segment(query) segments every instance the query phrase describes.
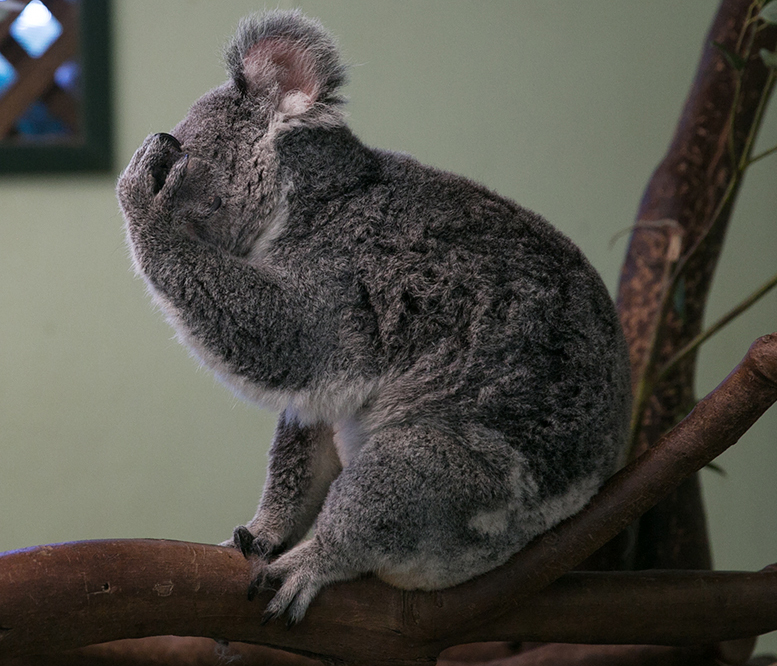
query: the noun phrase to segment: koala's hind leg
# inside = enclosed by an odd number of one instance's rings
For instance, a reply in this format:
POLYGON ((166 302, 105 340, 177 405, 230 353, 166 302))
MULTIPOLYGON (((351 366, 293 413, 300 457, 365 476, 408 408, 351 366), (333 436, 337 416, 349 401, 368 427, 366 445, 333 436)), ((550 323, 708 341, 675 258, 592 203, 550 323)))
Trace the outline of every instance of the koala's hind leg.
POLYGON ((245 555, 256 554, 262 560, 267 561, 299 542, 310 528, 319 512, 331 482, 342 470, 334 446, 332 429, 323 425, 302 427, 284 413, 280 417, 270 449, 267 478, 257 512, 249 524, 235 528, 232 545, 239 547, 245 555))
POLYGON ((514 542, 522 537, 510 519, 515 507, 516 478, 520 481, 519 459, 498 435, 466 440, 426 425, 386 428, 371 437, 331 486, 317 521, 314 537, 289 551, 264 568, 253 587, 254 591, 270 587, 278 591, 267 607, 266 618, 278 618, 286 612, 290 623, 299 621, 321 586, 371 572, 393 584, 406 588, 437 589, 451 586, 501 564, 516 548, 514 542), (484 513, 503 516, 502 525, 480 530, 478 520, 484 513))

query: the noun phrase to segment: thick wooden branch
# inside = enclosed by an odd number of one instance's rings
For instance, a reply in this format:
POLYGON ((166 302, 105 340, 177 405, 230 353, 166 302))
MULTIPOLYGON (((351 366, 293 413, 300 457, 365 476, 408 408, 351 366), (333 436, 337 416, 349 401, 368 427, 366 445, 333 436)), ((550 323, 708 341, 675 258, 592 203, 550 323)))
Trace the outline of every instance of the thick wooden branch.
POLYGON ((651 506, 686 477, 732 445, 777 398, 777 332, 756 341, 738 367, 659 444, 613 478, 582 512, 533 542, 506 565, 474 581, 436 593, 402 592, 369 578, 325 589, 311 606, 304 622, 290 630, 278 623, 259 624, 268 594, 248 603, 245 594, 250 574, 248 564, 237 551, 213 546, 161 541, 103 541, 44 546, 0 555, 0 658, 58 651, 116 639, 166 634, 189 635, 252 642, 356 663, 401 664, 433 659, 444 648, 457 643, 499 639, 582 642, 687 644, 743 637, 777 628, 777 574, 651 573, 572 574, 536 595, 651 506))
MULTIPOLYGON (((635 573, 570 573, 519 606, 515 612, 476 634, 480 639, 512 637, 517 634, 531 640, 552 635, 558 640, 630 644, 636 641, 687 645, 691 650, 677 651, 681 655, 714 653, 712 648, 697 649, 691 644, 695 638, 709 644, 718 638, 767 631, 777 626, 777 573, 777 569, 758 573, 665 572, 635 573), (671 613, 672 624, 666 623, 667 611, 671 613), (688 626, 696 627, 690 634, 688 626)), ((203 638, 159 637, 147 639, 118 641, 93 646, 59 655, 35 655, 10 661, 0 659, 0 663, 16 666, 86 664, 139 664, 160 663, 216 665, 239 656, 242 664, 260 664, 264 666, 305 666, 316 662, 258 646, 233 642, 226 644, 203 638)), ((241 615, 234 610, 211 623, 225 631, 235 631, 230 627, 256 621, 256 615, 245 606, 241 615)), ((171 620, 151 622, 150 629, 178 630, 191 624, 191 610, 171 620)), ((112 542, 119 547, 147 553, 167 546, 168 542, 112 542)), ((629 654, 629 648, 613 650, 609 648, 603 651, 587 649, 587 657, 604 654, 608 660, 629 654)), ((656 663, 665 664, 672 653, 664 649, 646 651, 656 657, 656 663)), ((68 556, 78 561, 97 543, 83 544, 80 554, 72 549, 68 556)), ((168 554, 172 556, 193 544, 174 543, 168 554)), ((525 656, 515 664, 533 663, 535 659, 525 656)), ((642 648, 635 653, 644 658, 646 650, 642 648)))
MULTIPOLYGON (((249 566, 236 552, 214 546, 164 541, 129 540, 51 545, 6 556, 9 569, 19 570, 18 558, 34 573, 34 586, 44 582, 34 571, 44 567, 54 576, 80 570, 81 576, 60 579, 59 589, 31 591, 28 580, 19 580, 18 588, 27 598, 27 605, 5 630, 0 654, 51 651, 77 647, 80 643, 159 634, 199 635, 270 644, 303 651, 341 657, 343 632, 370 653, 344 656, 371 663, 384 663, 379 655, 385 650, 387 632, 401 632, 395 613, 386 614, 386 609, 396 610, 402 593, 372 579, 342 585, 323 595, 315 617, 290 631, 281 625, 260 626, 262 605, 246 601, 238 584, 248 578, 249 566), (335 607, 345 602, 345 612, 352 612, 357 604, 380 595, 384 599, 362 617, 350 618, 344 613, 331 619, 335 607)), ((777 568, 757 573, 719 572, 574 572, 564 576, 541 592, 517 604, 511 612, 485 626, 453 638, 453 642, 516 640, 580 643, 692 645, 741 638, 777 629, 777 568)), ((434 656, 442 649, 437 641, 418 642, 400 658, 385 663, 411 663, 415 659, 434 656)), ((215 658, 223 651, 215 641, 209 648, 215 658)), ((6 600, 20 610, 14 594, 6 600)), ((207 653, 201 641, 196 649, 207 653)))
MULTIPOLYGON (((576 664, 580 666, 705 666, 710 663, 721 666, 775 666, 777 657, 762 657, 748 661, 756 638, 737 640, 711 646, 694 646, 674 647, 646 645, 536 644, 531 643, 495 642, 461 645, 442 652, 436 666, 552 666, 576 664)), ((100 644, 53 655, 36 655, 0 661, 5 666, 223 666, 234 662, 244 666, 322 666, 321 661, 283 651, 245 643, 218 644, 207 638, 161 636, 143 639, 130 639, 100 644)))
POLYGON ((227 644, 215 642, 211 639, 199 637, 183 637, 166 635, 147 638, 118 640, 54 654, 32 655, 8 659, 0 659, 1 666, 228 666, 233 663, 237 666, 322 666, 322 661, 263 646, 234 642, 227 644))

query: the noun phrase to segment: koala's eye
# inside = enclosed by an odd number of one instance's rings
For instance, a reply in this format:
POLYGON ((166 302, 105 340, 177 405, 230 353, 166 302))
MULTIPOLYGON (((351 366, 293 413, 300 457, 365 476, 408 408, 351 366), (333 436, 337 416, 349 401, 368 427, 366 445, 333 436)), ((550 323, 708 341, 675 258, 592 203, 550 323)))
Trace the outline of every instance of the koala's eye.
POLYGON ((222 199, 218 196, 214 196, 209 207, 208 214, 211 214, 215 212, 220 208, 222 204, 222 199))

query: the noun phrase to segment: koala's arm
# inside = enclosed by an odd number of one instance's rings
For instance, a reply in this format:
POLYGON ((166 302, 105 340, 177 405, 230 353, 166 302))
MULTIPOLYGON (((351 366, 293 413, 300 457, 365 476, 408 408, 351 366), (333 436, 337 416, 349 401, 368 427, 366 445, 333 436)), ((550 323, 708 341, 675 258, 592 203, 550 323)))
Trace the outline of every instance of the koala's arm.
POLYGON ((267 478, 257 512, 252 521, 245 526, 236 528, 234 538, 235 544, 245 551, 249 550, 268 560, 291 548, 303 538, 318 514, 331 484, 342 470, 334 445, 332 428, 325 425, 302 427, 285 412, 280 416, 270 451, 267 478))
POLYGON ((119 182, 120 200, 124 210, 135 263, 173 323, 200 355, 218 359, 218 371, 234 374, 253 384, 267 389, 296 390, 309 386, 319 372, 322 359, 327 359, 337 336, 331 300, 316 297, 319 291, 269 268, 260 269, 214 245, 202 241, 187 229, 187 221, 176 214, 174 195, 185 175, 188 158, 162 135, 150 136, 135 156, 119 182), (165 162, 173 164, 166 173, 165 162))

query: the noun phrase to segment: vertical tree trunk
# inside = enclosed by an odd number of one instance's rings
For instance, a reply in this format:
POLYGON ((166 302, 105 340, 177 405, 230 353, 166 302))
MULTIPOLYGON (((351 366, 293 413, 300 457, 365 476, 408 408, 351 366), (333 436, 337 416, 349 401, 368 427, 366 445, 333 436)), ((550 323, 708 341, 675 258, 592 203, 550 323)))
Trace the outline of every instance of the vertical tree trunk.
MULTIPOLYGON (((729 218, 740 182, 737 165, 747 147, 747 137, 758 128, 758 103, 768 81, 768 71, 757 54, 760 47, 774 48, 775 30, 773 26, 753 34, 754 25, 744 28, 752 13, 752 0, 723 0, 706 41, 697 74, 668 152, 650 180, 642 200, 621 275, 618 294, 618 308, 630 350, 633 387, 637 401, 646 383, 654 383, 646 408, 635 428, 634 456, 650 447, 694 405, 695 353, 691 353, 656 383, 659 369, 701 330, 711 279, 720 254, 729 218), (752 45, 737 96, 737 72, 713 41, 734 53, 742 52, 752 38, 752 45), (733 124, 729 122, 735 97, 737 106, 733 124), (679 278, 671 282, 671 275, 680 267, 679 278)), ((634 564, 635 568, 710 568, 711 560, 698 477, 692 478, 640 520, 634 564)))

